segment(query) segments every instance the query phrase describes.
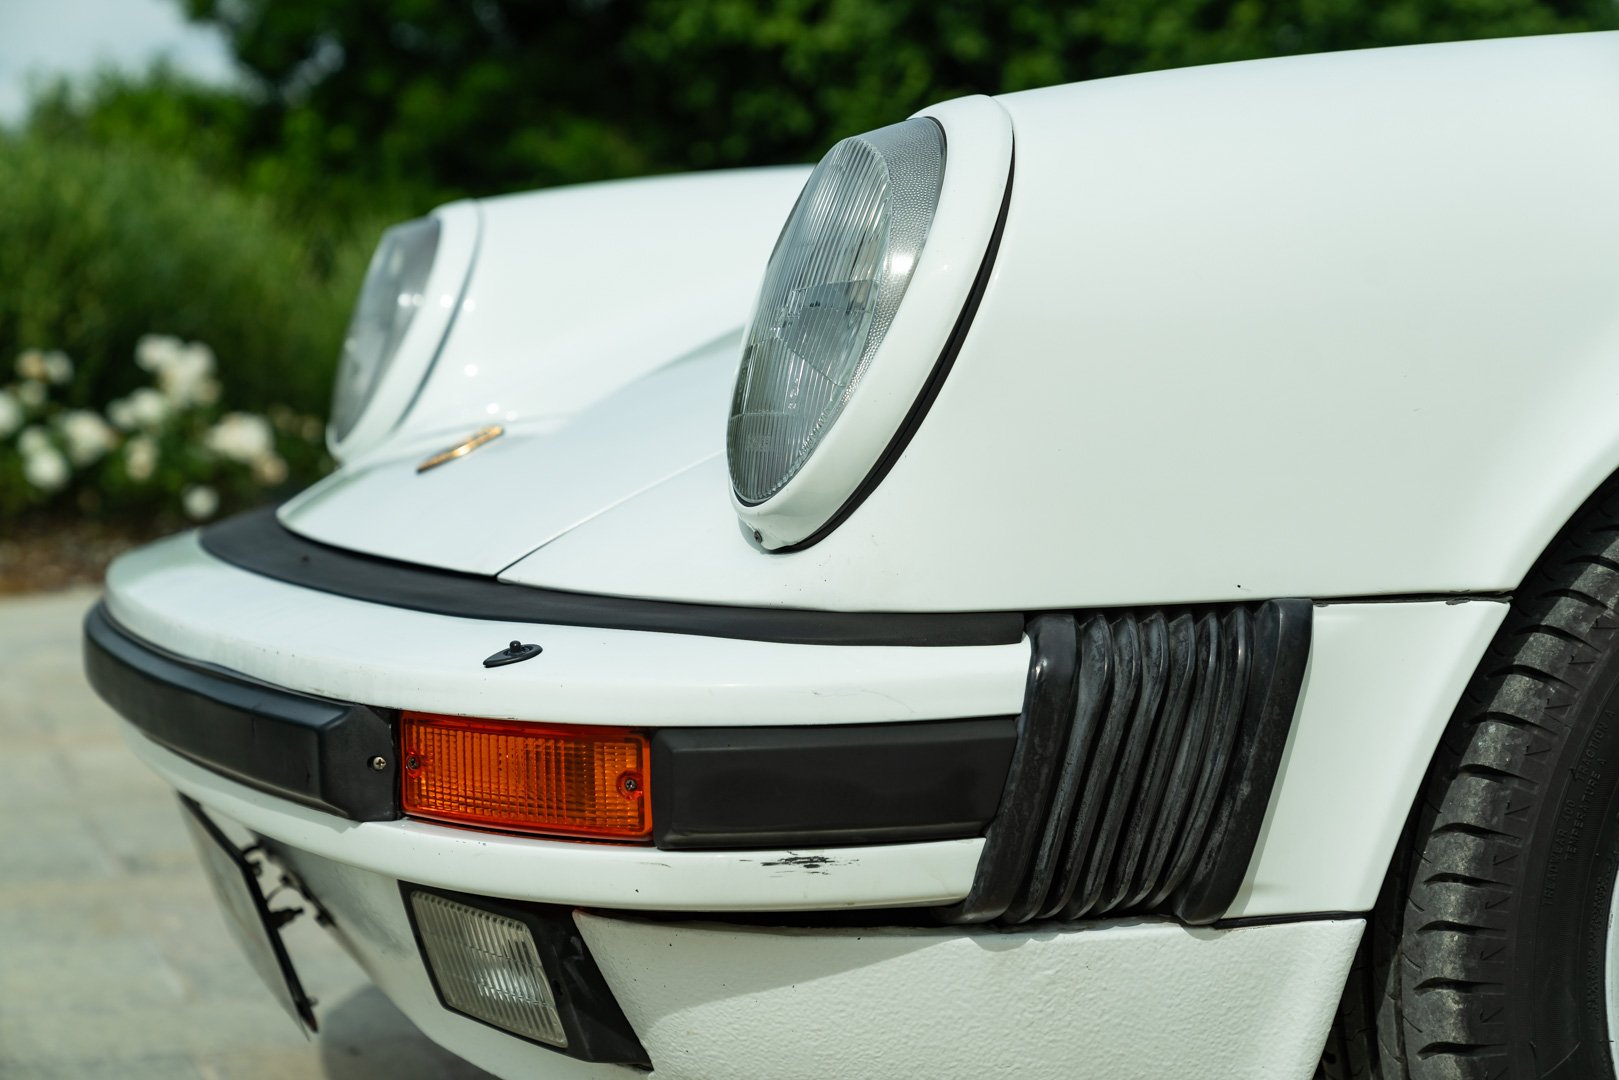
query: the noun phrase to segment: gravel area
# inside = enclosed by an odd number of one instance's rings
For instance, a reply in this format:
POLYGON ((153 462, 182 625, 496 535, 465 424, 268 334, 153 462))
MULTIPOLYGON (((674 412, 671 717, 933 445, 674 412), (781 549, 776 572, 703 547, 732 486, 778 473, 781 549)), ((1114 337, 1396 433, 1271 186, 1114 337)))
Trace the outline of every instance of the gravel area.
POLYGON ((108 564, 122 552, 179 527, 173 523, 153 522, 138 526, 127 523, 114 526, 81 517, 6 523, 0 538, 0 597, 98 585, 108 564))
POLYGON ((289 947, 309 992, 320 1001, 321 1035, 307 1041, 264 989, 226 930, 193 854, 172 792, 138 762, 122 743, 118 720, 86 686, 79 664, 79 624, 97 593, 81 589, 0 599, 0 743, 7 751, 0 789, 0 1076, 8 1080, 306 1080, 474 1080, 488 1075, 438 1049, 368 983, 361 972, 325 933, 303 918, 288 928, 289 947))

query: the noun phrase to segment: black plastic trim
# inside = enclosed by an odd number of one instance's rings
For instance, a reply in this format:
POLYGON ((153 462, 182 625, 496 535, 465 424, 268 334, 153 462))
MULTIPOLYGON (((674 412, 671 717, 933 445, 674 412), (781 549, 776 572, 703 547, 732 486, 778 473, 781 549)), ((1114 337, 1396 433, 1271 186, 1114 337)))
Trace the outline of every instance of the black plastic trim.
POLYGON ((1312 628, 1312 610, 1307 600, 1287 600, 1262 605, 1256 613, 1252 629, 1255 655, 1275 657, 1271 664, 1256 665, 1245 699, 1239 743, 1243 750, 1232 763, 1232 775, 1225 780, 1226 795, 1219 804, 1187 885, 1176 895, 1172 911, 1187 923, 1209 923, 1221 917, 1237 894, 1247 870, 1269 802, 1292 723, 1307 662, 1312 628))
POLYGON ((259 969, 268 990, 308 1032, 319 1032, 319 1025, 314 1009, 316 1002, 306 992, 281 935, 282 922, 301 913, 301 909, 270 910, 259 879, 261 867, 249 861, 249 852, 240 848, 225 834, 196 801, 182 794, 178 797, 211 885, 231 930, 240 934, 239 943, 250 962, 258 969, 252 951, 252 939, 261 933, 281 981, 280 986, 272 984, 272 972, 259 969), (207 855, 199 846, 213 844, 230 862, 232 868, 251 907, 251 911, 242 911, 227 892, 230 884, 215 877, 215 872, 206 865, 207 855))
MULTIPOLYGON (((796 848, 978 837, 998 810, 1017 736, 1012 717, 898 723, 751 728, 665 728, 651 732, 651 792, 656 846, 669 849, 796 848)), ((224 776, 311 807, 355 820, 398 819, 395 712, 298 694, 171 654, 129 636, 99 604, 85 620, 85 665, 92 684, 106 701, 152 739, 224 776)))
POLYGON ((1016 721, 1011 717, 841 726, 749 728, 664 728, 652 734, 651 785, 655 842, 660 849, 787 848, 934 840, 979 836, 997 811, 1016 740, 1016 721))
MULTIPOLYGON (((464 618, 684 634, 780 643, 850 646, 882 645, 944 647, 1012 644, 1022 639, 1024 617, 1016 612, 929 613, 843 612, 705 605, 587 594, 509 584, 490 577, 431 568, 343 550, 299 536, 281 525, 271 507, 236 516, 202 530, 199 543, 210 555, 241 569, 308 589, 389 606, 464 618)), ((468 663, 480 663, 483 657, 468 657, 468 663)))
POLYGON ((148 737, 174 751, 239 782, 325 812, 362 822, 399 818, 392 712, 301 694, 264 684, 228 670, 192 662, 138 641, 118 627, 99 603, 87 616, 84 625, 84 660, 88 680, 102 698, 148 737))
POLYGON ((608 986, 568 908, 556 906, 495 899, 409 883, 400 882, 401 897, 421 961, 442 1007, 517 1039, 578 1060, 651 1069, 651 1061, 608 986), (568 1047, 558 1047, 515 1032, 451 1005, 446 999, 424 947, 411 898, 413 893, 432 894, 521 923, 529 930, 545 970, 551 980, 558 1014, 568 1038, 568 1047))
POLYGON ((1025 839, 1039 828, 1048 811, 1054 778, 1065 740, 1065 728, 1074 710, 1077 673, 1074 618, 1068 615, 1039 615, 1030 621, 1031 658, 1023 711, 1018 721, 1018 740, 996 818, 986 831, 986 841, 968 898, 937 913, 943 921, 959 923, 981 922, 999 918, 1012 904, 1033 855, 1025 839))
POLYGON ((850 496, 825 523, 806 538, 793 544, 770 550, 773 555, 801 551, 815 545, 846 521, 882 482, 909 444, 929 412, 962 348, 990 279, 1008 216, 1015 177, 1016 156, 1014 148, 998 215, 983 257, 962 309, 935 365, 921 391, 875 464, 850 496))
POLYGON ((1251 861, 1299 698, 1310 648, 1313 608, 1309 600, 1286 599, 1209 609, 1125 611, 1092 614, 1075 617, 1041 615, 1029 624, 1034 647, 1020 734, 999 814, 989 827, 977 877, 966 901, 937 913, 947 921, 1020 923, 1037 918, 1072 919, 1158 911, 1190 924, 1212 924, 1231 906, 1251 861))

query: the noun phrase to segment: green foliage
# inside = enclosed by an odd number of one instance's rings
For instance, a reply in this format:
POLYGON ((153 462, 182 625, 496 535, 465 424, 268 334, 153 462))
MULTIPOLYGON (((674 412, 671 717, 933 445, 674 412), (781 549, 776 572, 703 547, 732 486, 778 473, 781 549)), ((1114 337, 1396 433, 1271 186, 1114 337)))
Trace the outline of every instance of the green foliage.
POLYGON ((278 402, 306 412, 323 412, 346 318, 377 227, 328 248, 323 273, 305 242, 264 202, 207 177, 183 159, 123 140, 96 146, 34 136, 0 141, 0 357, 35 347, 61 348, 75 359, 78 370, 65 398, 72 405, 99 406, 134 387, 142 376, 130 360, 139 337, 155 332, 208 342, 226 359, 233 405, 261 409, 278 402))
POLYGON ((202 157, 207 167, 317 214, 324 207, 388 206, 417 212, 442 199, 651 172, 812 160, 841 136, 895 121, 932 101, 1161 68, 1337 49, 1614 27, 1619 13, 1610 0, 1289 0, 1098 0, 1082 4, 1046 4, 1022 0, 453 0, 179 0, 192 18, 222 29, 251 83, 244 94, 187 87, 171 75, 104 81, 81 100, 57 93, 35 122, 51 130, 144 140, 202 157))
POLYGON ((63 351, 28 350, 17 357, 9 382, 0 382, 0 524, 31 511, 56 512, 69 508, 85 514, 151 521, 204 520, 223 510, 243 507, 311 482, 328 468, 321 421, 276 404, 264 415, 225 408, 212 349, 159 334, 142 338, 126 363, 142 382, 129 395, 108 402, 104 410, 68 406, 64 395, 74 381, 75 365, 63 351))

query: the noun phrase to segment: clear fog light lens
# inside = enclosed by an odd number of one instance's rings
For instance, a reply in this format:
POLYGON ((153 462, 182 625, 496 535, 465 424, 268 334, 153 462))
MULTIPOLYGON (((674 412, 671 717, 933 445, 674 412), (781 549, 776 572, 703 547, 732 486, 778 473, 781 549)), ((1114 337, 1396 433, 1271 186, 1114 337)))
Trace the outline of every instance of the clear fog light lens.
POLYGON ((427 962, 444 1003, 450 1008, 529 1039, 564 1048, 569 1043, 557 1009, 555 995, 530 930, 523 923, 431 893, 416 891, 409 895, 427 962))
POLYGON ((728 455, 733 486, 740 501, 754 506, 773 496, 799 471, 854 394, 900 304, 933 220, 942 181, 946 145, 941 127, 931 119, 917 118, 839 142, 816 167, 787 222, 769 262, 744 349, 728 427, 728 455))

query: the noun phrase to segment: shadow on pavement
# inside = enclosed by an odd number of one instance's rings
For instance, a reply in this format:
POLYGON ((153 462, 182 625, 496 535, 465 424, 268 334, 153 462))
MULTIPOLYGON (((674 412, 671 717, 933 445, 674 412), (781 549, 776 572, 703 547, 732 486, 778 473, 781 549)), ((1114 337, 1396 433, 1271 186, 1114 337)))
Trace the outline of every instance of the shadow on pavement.
POLYGON ((429 1040, 376 987, 365 987, 330 1008, 321 1009, 322 1030, 319 1039, 322 1069, 331 1080, 495 1080, 491 1075, 448 1053, 429 1040))

